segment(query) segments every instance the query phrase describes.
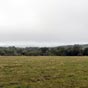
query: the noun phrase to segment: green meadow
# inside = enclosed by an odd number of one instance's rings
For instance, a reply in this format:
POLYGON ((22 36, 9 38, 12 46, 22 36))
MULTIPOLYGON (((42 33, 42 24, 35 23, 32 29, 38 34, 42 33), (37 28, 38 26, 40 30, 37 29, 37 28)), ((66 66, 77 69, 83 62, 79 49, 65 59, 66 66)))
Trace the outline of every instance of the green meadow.
POLYGON ((23 56, 1 56, 0 59, 0 88, 88 88, 88 57, 84 56, 86 57, 81 56, 77 57, 71 57, 65 56, 67 57, 61 56, 63 57, 55 56, 23 56))

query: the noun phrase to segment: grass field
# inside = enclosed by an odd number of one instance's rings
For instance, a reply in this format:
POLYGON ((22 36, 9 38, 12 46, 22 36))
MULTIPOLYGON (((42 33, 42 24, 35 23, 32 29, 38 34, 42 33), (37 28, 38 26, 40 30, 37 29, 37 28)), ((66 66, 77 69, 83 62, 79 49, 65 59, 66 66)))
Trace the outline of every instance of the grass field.
POLYGON ((0 57, 0 88, 88 88, 88 57, 58 57, 52 56, 40 57, 42 56, 30 57, 19 56, 17 57, 13 56, 7 57, 8 56, 4 57, 0 57))

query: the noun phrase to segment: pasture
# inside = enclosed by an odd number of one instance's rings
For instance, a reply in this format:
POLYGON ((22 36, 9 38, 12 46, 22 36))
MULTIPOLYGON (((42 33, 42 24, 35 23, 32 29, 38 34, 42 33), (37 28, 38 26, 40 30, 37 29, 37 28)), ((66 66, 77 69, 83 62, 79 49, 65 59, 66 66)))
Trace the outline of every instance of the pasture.
POLYGON ((29 57, 23 56, 1 56, 0 59, 0 88, 88 88, 88 57, 84 56, 86 57, 78 56, 80 57, 67 57, 61 56, 63 57, 55 56, 27 56, 29 57))

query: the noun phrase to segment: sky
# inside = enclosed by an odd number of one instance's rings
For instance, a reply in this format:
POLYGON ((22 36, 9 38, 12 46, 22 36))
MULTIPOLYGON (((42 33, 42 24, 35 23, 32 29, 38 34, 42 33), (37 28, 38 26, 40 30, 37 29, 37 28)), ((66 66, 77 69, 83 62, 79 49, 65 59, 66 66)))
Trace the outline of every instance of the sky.
POLYGON ((51 46, 67 44, 73 44, 78 43, 82 44, 84 43, 88 43, 88 0, 0 0, 0 45, 21 45, 40 46, 51 46))

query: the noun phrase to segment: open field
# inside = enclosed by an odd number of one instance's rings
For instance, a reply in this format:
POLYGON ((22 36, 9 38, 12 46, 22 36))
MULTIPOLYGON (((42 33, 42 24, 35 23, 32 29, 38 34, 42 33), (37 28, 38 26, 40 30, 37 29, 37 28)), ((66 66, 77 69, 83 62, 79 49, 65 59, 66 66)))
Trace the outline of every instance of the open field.
POLYGON ((4 57, 0 57, 0 88, 88 88, 88 57, 68 57, 48 56, 44 57, 40 56, 30 57, 21 56, 12 57, 14 56, 7 57, 9 56, 2 56, 4 57))

